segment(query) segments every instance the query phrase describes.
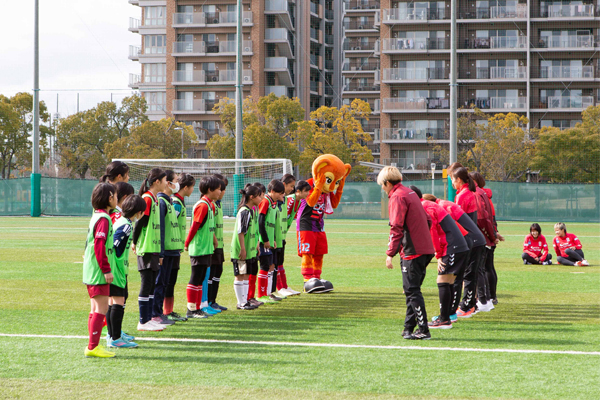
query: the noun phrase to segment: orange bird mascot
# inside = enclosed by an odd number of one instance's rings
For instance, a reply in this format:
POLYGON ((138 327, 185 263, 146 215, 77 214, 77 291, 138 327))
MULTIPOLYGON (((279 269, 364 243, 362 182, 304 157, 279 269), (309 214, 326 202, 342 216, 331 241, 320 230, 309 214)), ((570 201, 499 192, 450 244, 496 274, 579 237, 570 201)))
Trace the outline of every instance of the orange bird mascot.
POLYGON ((310 194, 306 199, 302 200, 297 215, 298 254, 302 259, 301 271, 304 278, 304 292, 309 293, 322 293, 332 291, 334 286, 328 281, 321 279, 321 275, 323 263, 323 256, 328 253, 327 237, 324 231, 324 214, 332 214, 334 209, 338 207, 342 194, 346 178, 351 170, 351 166, 342 162, 336 155, 326 154, 318 157, 312 164, 312 174, 313 178, 308 180, 312 187, 310 194))

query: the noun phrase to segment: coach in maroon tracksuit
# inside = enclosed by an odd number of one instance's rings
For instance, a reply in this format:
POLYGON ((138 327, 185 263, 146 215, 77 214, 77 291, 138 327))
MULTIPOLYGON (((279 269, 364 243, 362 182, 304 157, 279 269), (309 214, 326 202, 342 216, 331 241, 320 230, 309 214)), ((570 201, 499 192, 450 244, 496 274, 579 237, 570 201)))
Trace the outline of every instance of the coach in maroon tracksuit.
POLYGON ((384 167, 378 176, 377 182, 389 196, 390 239, 387 253, 386 267, 393 269, 393 257, 400 252, 403 287, 406 297, 407 311, 402 335, 406 339, 431 339, 423 295, 421 291, 421 286, 425 277, 427 267, 435 252, 429 231, 431 223, 430 217, 426 213, 421 204, 419 197, 415 192, 401 184, 402 176, 399 170, 394 167, 384 167), (418 325, 418 330, 413 333, 414 328, 418 325))

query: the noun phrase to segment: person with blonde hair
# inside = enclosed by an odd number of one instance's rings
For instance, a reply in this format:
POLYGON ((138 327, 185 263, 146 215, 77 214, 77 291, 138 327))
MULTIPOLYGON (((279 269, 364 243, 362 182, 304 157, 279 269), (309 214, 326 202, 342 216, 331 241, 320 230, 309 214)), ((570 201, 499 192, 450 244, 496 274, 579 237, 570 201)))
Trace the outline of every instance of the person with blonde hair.
POLYGON ((554 228, 556 236, 553 241, 553 246, 557 255, 557 261, 559 264, 573 266, 589 266, 589 263, 585 260, 583 251, 582 250, 582 245, 577 236, 571 233, 567 233, 566 226, 564 223, 560 222, 554 225, 554 228))

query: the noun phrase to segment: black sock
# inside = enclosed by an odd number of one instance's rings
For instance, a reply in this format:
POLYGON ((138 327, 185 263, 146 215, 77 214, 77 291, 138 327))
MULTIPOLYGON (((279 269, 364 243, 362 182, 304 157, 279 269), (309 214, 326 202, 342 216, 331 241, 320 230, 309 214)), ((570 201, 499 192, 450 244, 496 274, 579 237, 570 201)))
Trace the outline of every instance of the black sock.
POLYGON ((277 281, 278 267, 275 267, 273 274, 272 281, 271 292, 274 293, 277 291, 277 281))
POLYGON ((449 317, 452 306, 452 300, 454 295, 452 285, 448 283, 438 283, 440 306, 440 321, 449 321, 449 317))
MULTIPOLYGON (((113 340, 118 340, 121 336, 122 324, 124 313, 124 306, 116 304, 112 306, 112 310, 110 315, 110 319, 112 327, 112 331, 111 336, 113 340)), ((107 316, 107 324, 108 322, 108 314, 107 316)))
POLYGON ((112 305, 109 305, 108 310, 105 316, 107 327, 108 334, 112 337, 112 329, 111 318, 110 318, 112 311, 112 305))

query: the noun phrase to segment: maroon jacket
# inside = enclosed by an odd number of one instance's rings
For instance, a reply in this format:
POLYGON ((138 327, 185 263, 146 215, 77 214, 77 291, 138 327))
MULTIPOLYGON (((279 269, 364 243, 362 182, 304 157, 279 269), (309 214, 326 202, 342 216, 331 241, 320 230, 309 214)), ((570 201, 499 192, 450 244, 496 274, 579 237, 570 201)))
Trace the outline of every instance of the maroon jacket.
POLYGON ((390 236, 389 246, 386 254, 392 257, 401 252, 402 258, 411 259, 424 254, 433 255, 435 252, 430 234, 431 219, 425 211, 418 196, 415 192, 399 183, 389 192, 389 202, 390 236))
POLYGON ((484 190, 476 186, 475 196, 477 201, 477 224, 486 239, 486 246, 494 246, 496 238, 496 231, 494 223, 492 210, 489 199, 484 190))

